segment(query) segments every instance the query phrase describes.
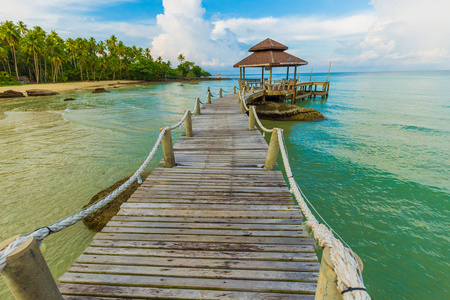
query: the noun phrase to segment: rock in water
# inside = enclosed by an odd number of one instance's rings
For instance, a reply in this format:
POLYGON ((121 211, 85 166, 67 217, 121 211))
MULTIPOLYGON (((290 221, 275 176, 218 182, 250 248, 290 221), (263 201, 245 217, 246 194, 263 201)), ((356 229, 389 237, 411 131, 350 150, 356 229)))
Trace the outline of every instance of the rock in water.
POLYGON ((73 101, 77 99, 74 98, 68 98, 64 99, 64 101, 73 101))
POLYGON ((256 106, 256 110, 259 118, 264 119, 274 120, 291 121, 311 121, 324 119, 324 117, 321 113, 316 110, 311 108, 299 107, 298 106, 284 103, 278 103, 267 101, 262 104, 256 106))
MULTIPOLYGON (((97 232, 101 231, 102 229, 113 216, 117 214, 123 202, 126 202, 129 198, 140 185, 135 181, 125 190, 121 193, 110 203, 101 209, 94 213, 88 216, 83 219, 83 223, 90 229, 97 232)), ((129 179, 131 177, 127 177, 118 181, 111 186, 102 191, 97 194, 90 200, 89 205, 98 201, 105 197, 129 179)), ((143 181, 149 174, 148 172, 141 175, 143 181)))
POLYGON ((110 93, 110 91, 109 91, 104 88, 97 88, 91 93, 110 93))
POLYGON ((31 89, 26 91, 28 96, 44 96, 53 95, 57 95, 60 94, 54 91, 42 89, 31 89))
POLYGON ((7 90, 2 93, 0 93, 0 98, 8 98, 25 97, 23 94, 23 93, 11 90, 7 90))

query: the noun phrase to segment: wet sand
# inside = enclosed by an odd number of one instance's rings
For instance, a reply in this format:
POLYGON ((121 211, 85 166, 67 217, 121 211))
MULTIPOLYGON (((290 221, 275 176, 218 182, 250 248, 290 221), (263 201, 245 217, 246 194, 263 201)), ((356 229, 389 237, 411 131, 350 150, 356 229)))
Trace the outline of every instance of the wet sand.
POLYGON ((0 92, 3 92, 7 90, 12 90, 24 93, 26 97, 26 90, 35 89, 44 89, 53 91, 57 92, 75 90, 86 90, 98 88, 109 88, 126 86, 126 85, 134 83, 139 83, 142 81, 122 80, 110 80, 106 81, 101 81, 79 82, 57 83, 28 84, 17 86, 4 86, 0 87, 0 92))

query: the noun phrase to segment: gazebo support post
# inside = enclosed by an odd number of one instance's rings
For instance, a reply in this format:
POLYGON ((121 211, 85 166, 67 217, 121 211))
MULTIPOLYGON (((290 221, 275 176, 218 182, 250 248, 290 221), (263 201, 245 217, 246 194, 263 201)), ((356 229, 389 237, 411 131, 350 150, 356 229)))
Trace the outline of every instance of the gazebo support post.
POLYGON ((242 80, 242 67, 240 67, 240 80, 242 80))
POLYGON ((297 66, 295 66, 294 69, 294 81, 297 77, 297 66))
POLYGON ((264 79, 264 67, 262 67, 262 72, 261 83, 261 87, 263 87, 264 79))
POLYGON ((288 80, 289 76, 289 67, 288 65, 287 70, 286 80, 288 80))
POLYGON ((245 80, 245 67, 243 67, 243 80, 245 80))
POLYGON ((272 68, 270 65, 270 76, 269 85, 273 84, 272 83, 272 68))

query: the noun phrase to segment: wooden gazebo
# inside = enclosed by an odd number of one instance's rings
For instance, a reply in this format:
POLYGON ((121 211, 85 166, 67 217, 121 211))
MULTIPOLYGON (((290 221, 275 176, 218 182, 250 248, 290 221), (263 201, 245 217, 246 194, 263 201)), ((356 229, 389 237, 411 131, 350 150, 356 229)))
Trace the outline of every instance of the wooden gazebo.
POLYGON ((308 65, 307 61, 304 60, 285 52, 288 48, 288 47, 269 38, 268 38, 247 50, 253 53, 233 66, 235 68, 240 68, 240 80, 245 80, 245 68, 250 67, 256 68, 260 67, 262 69, 261 82, 264 82, 264 70, 270 71, 269 85, 272 82, 272 68, 277 67, 287 67, 287 72, 286 79, 289 79, 289 67, 294 67, 294 79, 296 78, 297 66, 308 65))

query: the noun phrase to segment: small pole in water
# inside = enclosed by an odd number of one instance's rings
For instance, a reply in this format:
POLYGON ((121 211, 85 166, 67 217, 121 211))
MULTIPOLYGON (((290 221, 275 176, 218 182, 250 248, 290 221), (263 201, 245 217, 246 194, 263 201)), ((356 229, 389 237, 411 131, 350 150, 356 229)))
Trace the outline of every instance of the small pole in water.
POLYGON ((310 83, 312 79, 312 76, 313 68, 311 68, 310 79, 310 83))
POLYGON ((331 66, 331 61, 330 61, 328 73, 326 81, 327 83, 329 78, 331 66))

